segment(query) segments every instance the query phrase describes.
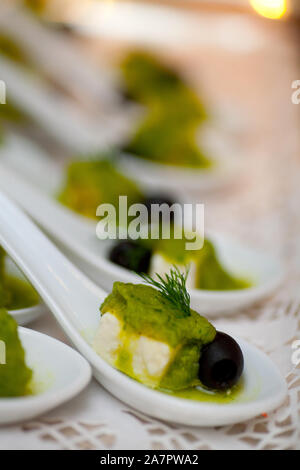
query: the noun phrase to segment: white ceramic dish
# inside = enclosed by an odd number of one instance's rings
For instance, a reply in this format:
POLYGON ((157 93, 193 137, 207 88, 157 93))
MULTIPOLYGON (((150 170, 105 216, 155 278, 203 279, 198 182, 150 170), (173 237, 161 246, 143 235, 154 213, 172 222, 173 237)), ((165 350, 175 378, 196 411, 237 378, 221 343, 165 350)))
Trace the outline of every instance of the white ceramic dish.
POLYGON ((235 133, 238 133, 237 129, 231 128, 229 123, 235 113, 232 109, 230 114, 223 109, 223 112, 215 110, 213 118, 200 126, 197 138, 199 146, 210 159, 213 165, 210 169, 202 169, 183 167, 159 163, 128 154, 122 154, 120 160, 120 164, 124 172, 136 180, 141 182, 151 188, 152 187, 158 191, 162 188, 166 190, 180 192, 187 195, 186 199, 194 195, 199 198, 199 193, 207 193, 226 188, 227 185, 239 183, 245 175, 244 170, 247 157, 245 151, 241 151, 236 144, 237 141, 235 133))
MULTIPOLYGON (((18 156, 18 152, 2 152, 2 161, 5 165, 0 164, 0 181, 2 190, 19 204, 44 228, 77 264, 97 283, 106 289, 110 290, 114 281, 119 280, 125 282, 137 282, 139 278, 133 273, 112 263, 107 259, 110 248, 114 242, 109 240, 101 241, 96 238, 96 223, 76 214, 56 202, 53 196, 62 179, 62 172, 51 162, 37 154, 32 153, 31 160, 32 164, 28 165, 28 160, 23 156, 27 154, 24 146, 24 153, 18 156), (21 172, 26 178, 20 177, 21 172)), ((202 313, 209 315, 231 314, 236 310, 247 306, 271 294, 280 284, 284 277, 284 268, 278 260, 254 248, 248 247, 240 242, 216 233, 209 233, 209 237, 213 239, 220 257, 225 266, 236 275, 249 278, 255 281, 254 287, 242 290, 230 291, 205 291, 197 289, 190 290, 192 306, 202 313)))
POLYGON ((111 115, 107 112, 96 118, 85 112, 66 96, 58 93, 37 77, 30 74, 14 63, 2 56, 0 57, 1 79, 9 85, 9 93, 13 101, 53 138, 62 146, 73 152, 87 153, 102 150, 113 144, 121 143, 128 133, 131 125, 131 118, 137 114, 130 109, 123 108, 111 111, 111 115))
POLYGON ((155 189, 161 188, 172 191, 185 190, 190 194, 199 193, 199 191, 208 192, 223 188, 236 181, 241 177, 243 161, 236 151, 229 152, 227 148, 223 155, 218 158, 215 152, 214 163, 215 167, 210 169, 191 169, 183 167, 179 167, 163 164, 158 164, 145 159, 130 155, 122 154, 120 161, 120 165, 124 172, 136 180, 146 185, 155 189))
MULTIPOLYGON (((16 320, 18 324, 23 326, 35 320, 45 313, 47 309, 43 302, 40 299, 40 302, 33 306, 25 308, 14 310, 9 311, 10 315, 16 320)), ((22 273, 9 257, 6 261, 6 269, 7 273, 16 277, 26 282, 26 279, 22 273)))
POLYGON ((243 341, 238 340, 243 352, 245 361, 244 380, 244 387, 238 399, 230 404, 205 403, 173 397, 147 388, 111 367, 92 349, 91 345, 99 319, 99 306, 107 294, 87 278, 73 265, 65 257, 30 220, 26 215, 5 196, 0 193, 0 242, 25 273, 42 297, 74 345, 91 364, 97 380, 115 396, 140 411, 157 418, 188 425, 207 426, 217 426, 240 422, 271 411, 281 404, 285 398, 287 391, 286 383, 271 360, 258 350, 243 341))
POLYGON ((84 101, 84 105, 97 111, 110 108, 119 104, 120 98, 113 84, 111 76, 107 76, 107 70, 89 60, 80 48, 76 47, 72 39, 54 29, 47 26, 44 22, 36 21, 35 17, 25 10, 7 2, 1 6, 0 25, 2 33, 10 35, 17 42, 33 61, 38 66, 57 83, 68 90, 80 102, 84 101))
MULTIPOLYGON (((111 111, 95 117, 90 113, 85 113, 69 99, 56 93, 43 82, 23 71, 19 67, 3 57, 0 57, 1 76, 5 82, 10 84, 10 94, 19 107, 35 120, 47 132, 63 146, 72 151, 86 155, 120 145, 126 140, 136 122, 140 117, 140 110, 138 106, 132 105, 115 107, 111 111)), ((199 144, 211 159, 214 166, 209 169, 201 169, 180 167, 152 162, 138 157, 123 154, 119 161, 124 171, 138 181, 151 187, 178 191, 179 188, 188 192, 216 190, 238 180, 241 176, 246 157, 237 147, 231 131, 226 129, 227 118, 223 118, 221 124, 216 117, 214 121, 201 126, 199 133, 199 144)))
POLYGON ((33 380, 34 394, 25 397, 9 398, 0 398, 0 424, 9 424, 35 418, 37 416, 43 414, 73 398, 85 388, 89 382, 91 377, 91 369, 87 361, 73 349, 66 345, 46 335, 27 329, 20 327, 19 332, 21 341, 26 353, 26 361, 28 365, 34 371, 33 380))

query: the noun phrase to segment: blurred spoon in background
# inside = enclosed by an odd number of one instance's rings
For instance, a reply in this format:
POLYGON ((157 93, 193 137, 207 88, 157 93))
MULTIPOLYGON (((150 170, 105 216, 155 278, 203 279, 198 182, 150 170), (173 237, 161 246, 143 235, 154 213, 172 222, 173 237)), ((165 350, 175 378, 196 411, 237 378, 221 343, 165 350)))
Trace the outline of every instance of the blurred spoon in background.
MULTIPOLYGON (((39 158, 39 154, 35 155, 35 163, 30 147, 21 146, 18 155, 16 151, 6 154, 3 150, 0 162, 0 181, 1 189, 21 206, 58 244, 93 280, 107 289, 111 288, 114 281, 133 282, 138 282, 139 278, 136 274, 109 261, 108 257, 115 240, 99 240, 96 235, 96 226, 97 222, 79 215, 61 204, 54 197, 63 178, 62 170, 46 158, 39 158)), ((202 313, 209 315, 215 315, 232 314, 238 309, 245 307, 271 294, 281 283, 285 273, 282 264, 275 258, 253 248, 248 247, 242 243, 217 233, 208 235, 213 239, 220 257, 224 262, 229 271, 247 273, 247 277, 255 279, 255 285, 249 288, 232 291, 206 291, 198 289, 190 289, 192 306, 202 313)))

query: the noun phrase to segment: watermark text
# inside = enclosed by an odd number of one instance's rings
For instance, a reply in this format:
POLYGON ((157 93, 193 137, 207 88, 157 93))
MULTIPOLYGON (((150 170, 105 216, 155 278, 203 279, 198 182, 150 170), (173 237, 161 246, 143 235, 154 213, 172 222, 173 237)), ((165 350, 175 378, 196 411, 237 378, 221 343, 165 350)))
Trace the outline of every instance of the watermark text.
POLYGON ((300 103, 300 80, 294 80, 292 84, 292 89, 296 90, 292 93, 292 95, 291 99, 293 104, 299 105, 300 103))
POLYGON ((0 340, 0 365, 2 365, 6 364, 6 346, 4 341, 0 340))
POLYGON ((204 239, 204 204, 183 204, 175 203, 170 206, 166 203, 158 204, 152 204, 150 211, 147 206, 141 203, 136 203, 128 206, 127 196, 119 196, 119 202, 118 209, 115 205, 107 203, 99 205, 95 214, 101 218, 96 227, 96 235, 100 240, 113 239, 129 239, 133 240, 144 239, 150 239, 154 240, 163 239, 183 239, 186 241, 185 246, 186 250, 198 250, 203 247, 204 239))

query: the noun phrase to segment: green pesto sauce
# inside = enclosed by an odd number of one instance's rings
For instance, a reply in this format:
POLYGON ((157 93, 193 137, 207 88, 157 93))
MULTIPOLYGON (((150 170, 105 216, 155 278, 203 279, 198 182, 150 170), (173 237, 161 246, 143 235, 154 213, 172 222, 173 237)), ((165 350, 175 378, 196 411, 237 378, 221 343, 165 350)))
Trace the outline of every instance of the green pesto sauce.
POLYGON ((11 122, 17 124, 24 124, 31 121, 31 117, 27 114, 14 103, 10 97, 8 97, 6 104, 0 105, 0 122, 11 122))
POLYGON ((168 240, 161 239, 155 247, 155 252, 159 253, 172 263, 187 264, 193 260, 196 264, 197 268, 196 277, 196 288, 207 290, 230 290, 243 289, 251 287, 252 283, 250 280, 239 278, 225 270, 218 259, 216 251, 212 243, 207 238, 204 242, 203 248, 199 250, 186 250, 185 245, 188 240, 184 238, 178 239, 172 238, 168 240))
POLYGON ((199 384, 198 375, 199 362, 202 346, 213 341, 216 333, 215 329, 208 320, 192 310, 188 316, 157 290, 149 286, 115 282, 112 293, 106 298, 100 309, 103 314, 109 312, 119 318, 123 325, 122 335, 125 340, 115 365, 120 370, 131 377, 155 388, 159 386, 166 389, 179 390, 199 384), (133 332, 138 337, 142 335, 168 344, 172 352, 172 358, 163 376, 158 379, 154 379, 150 377, 140 378, 135 376, 132 365, 132 354, 127 340, 133 332))
POLYGON ((9 295, 5 285, 5 257, 6 255, 4 250, 0 245, 0 308, 5 306, 9 300, 9 295))
POLYGON ((138 284, 127 284, 115 281, 112 292, 104 301, 100 309, 102 313, 110 312, 114 314, 137 333, 147 336, 154 339, 168 343, 172 347, 180 346, 184 343, 190 342, 204 345, 211 342, 215 336, 215 329, 208 320, 192 310, 190 316, 185 316, 172 302, 167 299, 157 290, 149 286, 138 284))
POLYGON ((228 391, 221 392, 207 389, 203 387, 199 379, 199 362, 203 346, 213 341, 216 331, 207 319, 191 309, 190 315, 183 314, 171 301, 166 298, 157 290, 152 287, 145 285, 127 284, 119 282, 115 282, 111 293, 106 298, 100 308, 102 315, 109 312, 121 320, 122 327, 120 338, 122 346, 114 363, 119 370, 134 379, 150 387, 177 397, 201 401, 224 403, 229 403, 236 399, 243 389, 243 379, 239 384, 228 391), (171 353, 170 360, 163 374, 158 377, 152 377, 144 372, 137 376, 133 367, 132 342, 140 336, 144 336, 169 344, 171 353))
POLYGON ((163 64, 154 56, 148 53, 140 51, 135 51, 128 54, 123 61, 121 65, 121 70, 125 84, 127 94, 135 100, 144 104, 152 105, 164 107, 167 113, 170 108, 164 105, 166 104, 172 108, 170 114, 174 111, 179 112, 182 117, 185 112, 185 119, 190 120, 199 119, 203 120, 207 117, 205 108, 193 90, 188 86, 177 72, 171 68, 163 64), (181 102, 180 110, 174 105, 181 102))
POLYGON ((12 276, 7 276, 5 283, 7 289, 9 293, 9 300, 5 306, 9 310, 15 310, 27 308, 32 307, 38 304, 40 300, 38 294, 34 289, 28 282, 12 276))
POLYGON ((30 285, 28 281, 19 278, 15 276, 8 275, 5 271, 5 261, 6 253, 0 245, 0 308, 5 308, 9 310, 16 310, 31 307, 38 304, 40 300, 38 295, 34 288, 30 285))
POLYGON ((241 381, 231 389, 223 392, 219 391, 214 391, 208 390, 200 386, 188 388, 188 389, 177 391, 173 391, 162 389, 160 387, 159 391, 175 397, 191 400, 203 402, 210 402, 222 404, 229 404, 237 400, 241 394, 244 387, 243 380, 239 380, 241 381))
POLYGON ((126 144, 125 150, 140 157, 166 164, 206 169, 213 166, 211 159, 200 150, 197 141, 197 132, 200 125, 207 117, 205 109, 198 96, 175 71, 159 62, 156 58, 149 54, 142 52, 132 52, 125 59, 121 65, 127 95, 147 107, 148 112, 145 118, 134 132, 130 141, 126 144))
POLYGON ((44 12, 48 2, 48 0, 24 0, 24 5, 31 10, 36 14, 41 14, 44 12))
POLYGON ((100 204, 107 203, 111 204, 115 207, 118 218, 119 196, 127 196, 128 207, 129 205, 139 202, 143 199, 143 194, 135 182, 126 177, 119 172, 112 163, 105 159, 97 159, 89 161, 75 161, 70 164, 67 170, 66 180, 63 188, 58 195, 58 200, 71 209, 84 216, 95 219, 97 218, 96 213, 97 208, 100 204))
POLYGON ((5 134, 3 129, 1 125, 1 122, 0 125, 0 147, 2 147, 4 145, 5 141, 5 134))
POLYGON ((182 115, 175 113, 172 115, 170 111, 166 113, 151 110, 147 117, 136 131, 129 142, 124 149, 127 153, 160 163, 171 165, 205 169, 209 169, 213 167, 213 163, 198 145, 196 137, 197 131, 199 126, 199 122, 183 123, 182 115))
POLYGON ((5 343, 6 353, 6 364, 0 364, 0 397, 15 397, 28 395, 32 392, 31 388, 32 372, 27 366, 25 360, 25 353, 18 335, 18 327, 16 322, 8 313, 6 309, 0 309, 0 340, 5 343))
POLYGON ((19 64, 24 66, 28 65, 29 60, 28 59, 27 55, 22 48, 14 39, 9 36, 5 35, 1 33, 0 36, 0 55, 2 55, 7 58, 19 64))

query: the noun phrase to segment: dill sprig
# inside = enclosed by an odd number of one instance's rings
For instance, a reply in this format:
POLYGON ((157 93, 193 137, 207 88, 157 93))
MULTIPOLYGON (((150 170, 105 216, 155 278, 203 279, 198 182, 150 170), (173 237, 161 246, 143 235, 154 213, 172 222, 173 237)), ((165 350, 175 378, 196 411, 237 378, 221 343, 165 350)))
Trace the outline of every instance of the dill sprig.
POLYGON ((170 301, 179 309, 184 313, 184 316, 190 316, 190 296, 187 290, 186 286, 186 282, 189 270, 187 269, 185 273, 182 273, 176 265, 173 265, 173 268, 170 269, 170 273, 164 275, 164 278, 156 272, 157 280, 146 274, 140 274, 144 281, 151 285, 159 290, 164 297, 170 301))

